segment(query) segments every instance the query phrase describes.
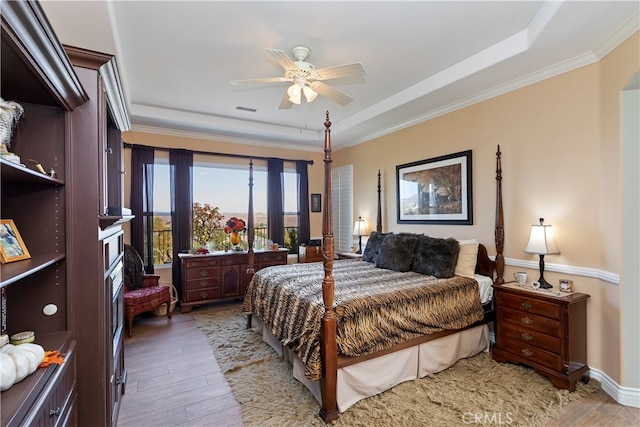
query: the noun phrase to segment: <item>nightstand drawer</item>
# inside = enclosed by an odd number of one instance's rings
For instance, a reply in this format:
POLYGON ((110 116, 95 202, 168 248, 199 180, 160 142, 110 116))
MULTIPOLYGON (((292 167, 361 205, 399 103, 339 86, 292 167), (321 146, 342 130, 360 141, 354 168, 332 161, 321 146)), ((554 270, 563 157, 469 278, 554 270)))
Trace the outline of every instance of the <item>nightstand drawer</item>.
POLYGON ((514 340, 519 341, 525 344, 548 350, 550 352, 559 354, 561 351, 561 342, 558 337, 554 337, 532 330, 527 327, 521 327, 504 322, 506 323, 501 324, 499 334, 502 339, 514 340))
POLYGON ((560 337, 560 323, 559 321, 540 316, 537 316, 527 312, 512 310, 499 306, 498 311, 498 315, 502 320, 532 331, 538 331, 554 337, 560 337))
POLYGON ((558 371, 562 371, 562 360, 560 355, 546 351, 532 345, 528 345, 524 343, 513 341, 507 342, 503 345, 504 350, 526 360, 529 360, 545 367, 558 371))
POLYGON ((503 307, 518 310, 554 319, 560 320, 561 316, 561 307, 560 305, 521 296, 508 294, 500 294, 502 308, 503 307))

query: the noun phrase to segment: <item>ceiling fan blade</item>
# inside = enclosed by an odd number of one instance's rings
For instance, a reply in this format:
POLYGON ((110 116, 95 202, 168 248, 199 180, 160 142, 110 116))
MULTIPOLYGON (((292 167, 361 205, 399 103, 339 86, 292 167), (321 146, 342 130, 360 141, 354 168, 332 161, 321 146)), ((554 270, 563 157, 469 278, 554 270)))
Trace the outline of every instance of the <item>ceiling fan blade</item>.
POLYGON ((292 107, 293 103, 289 100, 289 96, 286 90, 285 92, 281 102, 279 106, 279 109, 289 109, 292 107))
POLYGON ((347 95, 328 85, 318 81, 314 81, 310 86, 319 94, 324 96, 341 105, 345 106, 350 103, 354 99, 347 95))
POLYGON ((315 80, 323 80, 334 79, 353 76, 360 76, 366 74, 365 70, 361 63, 353 63, 319 69, 315 71, 320 77, 315 80))
POLYGON ((285 52, 281 50, 275 49, 266 48, 266 50, 286 71, 290 71, 294 72, 299 69, 285 52))
POLYGON ((247 79, 245 80, 236 80, 229 82, 233 85, 249 84, 260 83, 272 83, 289 82, 293 80, 285 77, 272 77, 270 78, 247 79))

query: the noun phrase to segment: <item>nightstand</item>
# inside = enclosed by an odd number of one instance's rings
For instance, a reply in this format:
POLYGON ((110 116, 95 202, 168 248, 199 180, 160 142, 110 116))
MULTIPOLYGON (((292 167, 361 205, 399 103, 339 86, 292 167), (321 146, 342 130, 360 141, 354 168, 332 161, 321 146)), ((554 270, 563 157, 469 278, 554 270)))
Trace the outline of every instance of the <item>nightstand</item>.
POLYGON ((506 285, 494 285, 496 301, 496 345, 492 351, 493 359, 499 362, 522 363, 533 368, 540 374, 549 378, 554 387, 574 391, 578 380, 588 381, 589 368, 586 364, 586 302, 591 296, 583 293, 574 293, 562 296, 536 291, 530 291, 506 285))
POLYGON ((362 259, 363 254, 359 254, 351 252, 348 252, 344 253, 336 253, 337 260, 338 259, 362 259))

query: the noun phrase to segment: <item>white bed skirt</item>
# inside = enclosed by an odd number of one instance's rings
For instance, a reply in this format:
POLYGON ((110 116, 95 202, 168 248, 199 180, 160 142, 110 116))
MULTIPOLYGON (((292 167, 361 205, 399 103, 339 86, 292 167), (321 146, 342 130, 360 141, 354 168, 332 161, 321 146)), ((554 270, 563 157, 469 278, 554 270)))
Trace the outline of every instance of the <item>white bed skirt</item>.
MULTIPOLYGON (((337 375, 337 407, 341 413, 360 400, 379 394, 403 382, 420 378, 439 372, 455 364, 458 360, 473 356, 483 351, 489 351, 489 327, 485 324, 415 346, 339 369, 337 375)), ((267 328, 263 328, 262 322, 255 314, 252 318, 252 330, 262 335, 263 341, 270 345, 280 355, 293 364, 293 376, 307 387, 321 404, 320 382, 308 380, 304 374, 304 364, 290 349, 283 346, 267 328)))

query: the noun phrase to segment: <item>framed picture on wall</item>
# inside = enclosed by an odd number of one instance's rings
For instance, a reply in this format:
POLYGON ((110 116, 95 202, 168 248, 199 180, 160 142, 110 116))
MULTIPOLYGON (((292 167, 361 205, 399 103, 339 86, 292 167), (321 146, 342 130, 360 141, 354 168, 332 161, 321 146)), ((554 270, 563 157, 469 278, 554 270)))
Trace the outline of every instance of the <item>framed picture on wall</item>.
POLYGON ((311 194, 311 212, 321 212, 321 194, 311 194))
POLYGON ((397 182, 397 222, 407 224, 411 223, 473 225, 472 192, 472 150, 451 154, 396 166, 397 182))
POLYGON ((29 253, 17 229, 13 220, 8 219, 4 220, 0 220, 0 263, 6 263, 31 258, 29 253))

